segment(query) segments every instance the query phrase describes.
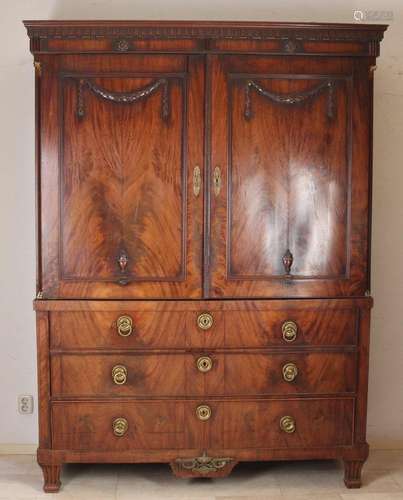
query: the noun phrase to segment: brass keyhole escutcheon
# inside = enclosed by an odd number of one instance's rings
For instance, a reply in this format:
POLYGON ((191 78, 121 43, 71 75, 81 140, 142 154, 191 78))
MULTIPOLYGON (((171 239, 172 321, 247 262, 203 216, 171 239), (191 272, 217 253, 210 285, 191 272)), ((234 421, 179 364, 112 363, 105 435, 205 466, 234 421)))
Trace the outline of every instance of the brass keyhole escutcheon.
POLYGON ((196 411, 196 415, 198 419, 202 421, 206 421, 210 419, 212 412, 211 413, 211 408, 207 405, 201 405, 197 407, 196 411))
POLYGON ((293 363, 287 363, 282 367, 283 378, 286 382, 290 382, 294 381, 298 374, 298 370, 296 365, 293 363))
POLYGON ((127 432, 128 428, 128 421, 123 417, 119 417, 114 420, 112 425, 115 436, 120 437, 121 437, 127 432))
POLYGON ((197 324, 199 328, 203 330, 207 330, 211 328, 213 324, 213 316, 209 313, 206 312, 199 315, 197 319, 197 324))
POLYGON ((197 164, 194 168, 193 175, 193 190, 195 197, 198 197, 200 193, 201 189, 201 172, 200 168, 197 164))
POLYGON ((208 356, 202 356, 197 359, 197 360, 196 364, 199 371, 205 373, 211 370, 213 366, 213 362, 211 358, 208 356))
POLYGON ((221 174, 221 170, 219 166, 216 166, 213 173, 213 182, 214 192, 216 197, 219 196, 221 190, 222 182, 221 174))
POLYGON ((280 420, 280 426, 281 430, 287 433, 294 433, 296 429, 296 426, 294 418, 290 416, 283 416, 280 420))
POLYGON ((130 336, 133 330, 133 321, 131 317, 127 315, 122 315, 124 316, 120 316, 117 320, 117 330, 119 335, 125 337, 130 336))
POLYGON ((296 340, 298 328, 297 324, 293 321, 285 321, 282 325, 282 329, 283 339, 287 342, 292 342, 296 340))
POLYGON ((126 383, 127 381, 127 369, 125 366, 121 365, 117 365, 113 367, 112 372, 112 376, 113 382, 117 385, 122 385, 126 383))

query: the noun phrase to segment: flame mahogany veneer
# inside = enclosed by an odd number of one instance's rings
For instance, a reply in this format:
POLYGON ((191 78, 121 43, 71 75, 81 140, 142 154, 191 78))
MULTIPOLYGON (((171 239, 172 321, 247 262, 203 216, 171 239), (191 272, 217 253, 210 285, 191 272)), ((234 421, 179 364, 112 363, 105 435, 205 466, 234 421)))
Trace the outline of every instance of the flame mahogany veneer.
POLYGON ((45 492, 59 491, 61 464, 71 462, 167 462, 178 477, 224 477, 241 461, 297 459, 343 459, 346 487, 360 487, 362 466, 368 455, 366 427, 370 298, 370 247, 373 71, 386 25, 303 23, 100 21, 25 21, 35 62, 36 90, 37 289, 36 299, 39 390, 39 437, 38 461, 43 470, 45 492))

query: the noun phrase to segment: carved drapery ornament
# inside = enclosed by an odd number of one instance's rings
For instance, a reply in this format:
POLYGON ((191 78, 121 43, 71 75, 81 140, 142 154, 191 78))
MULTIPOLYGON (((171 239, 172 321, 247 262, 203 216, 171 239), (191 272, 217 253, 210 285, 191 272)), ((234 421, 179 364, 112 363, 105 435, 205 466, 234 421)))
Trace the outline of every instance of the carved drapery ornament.
POLYGON ((249 120, 253 117, 252 106, 251 91, 253 90, 270 100, 279 104, 290 105, 298 104, 321 94, 322 92, 327 91, 327 107, 326 112, 329 119, 334 119, 334 90, 336 83, 334 80, 327 80, 308 90, 289 94, 280 94, 269 91, 263 88, 260 84, 253 80, 248 80, 245 85, 245 100, 244 115, 245 119, 249 120))
POLYGON ((99 86, 89 79, 78 79, 77 102, 77 115, 81 120, 85 115, 84 90, 88 89, 96 95, 106 100, 116 103, 131 104, 148 97, 155 93, 159 89, 161 88, 161 116, 164 121, 168 120, 170 112, 169 93, 169 88, 168 79, 162 78, 153 82, 147 86, 138 90, 131 92, 116 92, 110 91, 99 86))

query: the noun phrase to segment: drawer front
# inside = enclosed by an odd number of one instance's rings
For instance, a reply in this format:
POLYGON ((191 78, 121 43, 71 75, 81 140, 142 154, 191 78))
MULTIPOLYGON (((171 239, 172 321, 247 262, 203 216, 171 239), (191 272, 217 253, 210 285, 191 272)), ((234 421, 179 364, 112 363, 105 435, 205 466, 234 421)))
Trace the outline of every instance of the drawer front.
POLYGON ((350 393, 355 391, 356 353, 312 353, 272 354, 210 354, 148 354, 91 355, 71 354, 53 355, 51 363, 52 375, 52 397, 85 397, 89 396, 110 397, 130 396, 134 397, 197 396, 235 396, 298 394, 327 394, 350 393))
POLYGON ((52 384, 52 397, 95 397, 122 397, 126 396, 139 397, 178 397, 190 395, 199 396, 224 394, 224 363, 222 355, 184 354, 151 354, 145 355, 133 353, 110 355, 86 355, 81 354, 59 354, 51 356, 52 384), (206 373, 206 363, 211 363, 211 369, 206 373))
POLYGON ((341 309, 303 308, 289 308, 285 307, 277 310, 270 310, 270 305, 267 305, 267 310, 254 310, 228 311, 225 317, 225 343, 227 347, 239 347, 246 346, 250 347, 291 346, 324 346, 355 345, 357 341, 357 332, 358 324, 356 311, 352 308, 341 309))
POLYGON ((50 316, 52 349, 177 349, 192 348, 201 349, 254 347, 325 346, 356 345, 357 341, 357 313, 353 308, 324 310, 319 308, 307 310, 295 308, 290 309, 272 310, 270 304, 264 304, 267 309, 237 309, 219 310, 226 306, 222 303, 218 303, 214 307, 205 308, 202 303, 194 306, 194 311, 140 311, 86 311, 52 312, 50 316), (203 316, 205 311, 212 320, 211 325, 206 324, 207 328, 201 327, 198 319, 203 316))
POLYGON ((354 399, 311 399, 304 400, 237 401, 231 401, 219 403, 211 403, 212 416, 209 422, 212 440, 215 446, 226 449, 265 448, 285 448, 324 447, 347 446, 352 444, 353 436, 354 399), (289 432, 282 430, 281 425, 283 417, 290 417, 284 423, 289 432))
POLYGON ((176 303, 171 311, 150 311, 148 303, 145 309, 110 311, 82 311, 50 312, 51 349, 160 349, 209 348, 222 347, 224 343, 224 329, 223 312, 216 309, 209 314, 213 320, 211 325, 202 323, 205 313, 203 303, 195 305, 193 311, 181 310, 181 303, 176 303))
POLYGON ((132 449, 155 450, 182 448, 187 447, 191 442, 191 423, 185 425, 186 412, 184 404, 178 404, 174 402, 149 402, 97 403, 72 403, 54 404, 52 408, 52 438, 53 448, 58 449, 103 451, 122 451, 132 449), (126 421, 127 429, 123 428, 126 421))
POLYGON ((121 349, 157 347, 178 348, 183 347, 183 339, 185 335, 186 317, 179 312, 170 312, 130 311, 123 310, 119 311, 96 311, 52 312, 50 316, 51 342, 51 348, 70 349, 113 348, 121 349))
POLYGON ((356 353, 293 353, 289 354, 253 354, 225 355, 225 395, 248 395, 323 394, 354 393, 356 386, 356 353))
POLYGON ((354 399, 340 399, 220 401, 216 400, 172 401, 116 402, 52 403, 52 440, 54 449, 105 451, 186 449, 225 450, 275 448, 334 447, 351 445, 353 437, 353 416, 354 399))

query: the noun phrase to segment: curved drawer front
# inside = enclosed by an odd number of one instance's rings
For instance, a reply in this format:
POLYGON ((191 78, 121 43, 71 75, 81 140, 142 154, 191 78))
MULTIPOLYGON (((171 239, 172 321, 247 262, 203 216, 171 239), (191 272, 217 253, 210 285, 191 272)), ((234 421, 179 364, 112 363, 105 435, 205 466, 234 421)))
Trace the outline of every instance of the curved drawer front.
POLYGON ((351 393, 355 391, 356 353, 301 353, 279 354, 222 354, 208 353, 202 354, 118 354, 110 355, 60 354, 52 356, 52 397, 115 397, 130 396, 134 397, 229 396, 249 396, 293 394, 299 395, 314 394, 332 394, 351 393))
POLYGON ((351 445, 353 434, 353 399, 340 399, 217 401, 210 400, 122 402, 116 403, 99 402, 71 403, 54 403, 52 407, 53 447, 57 449, 107 451, 184 449, 231 450, 250 448, 259 449, 276 449, 314 447, 334 447, 351 445))

